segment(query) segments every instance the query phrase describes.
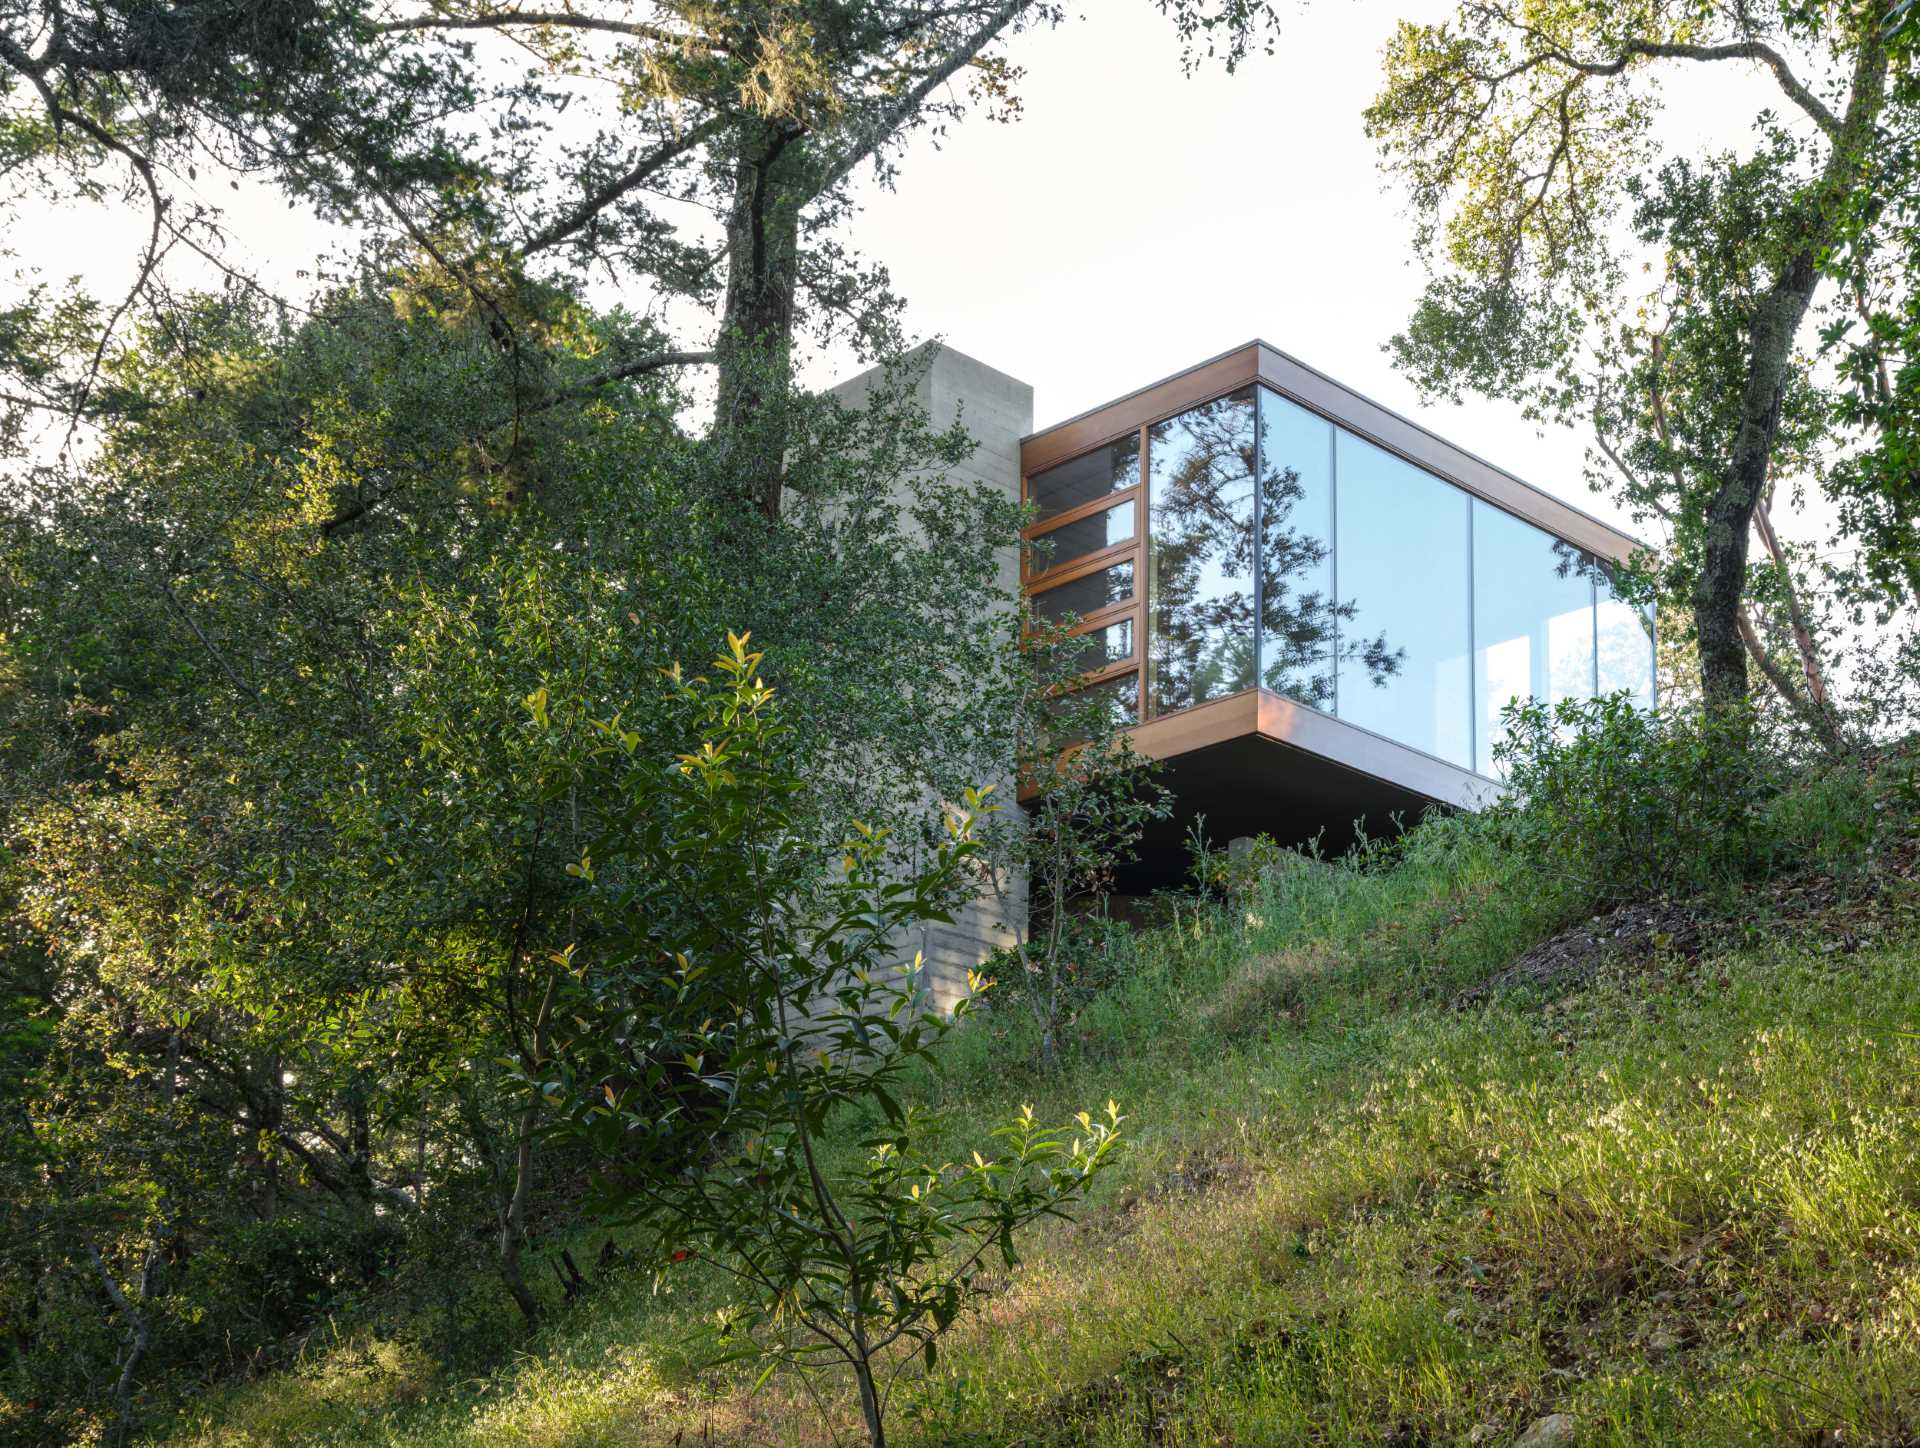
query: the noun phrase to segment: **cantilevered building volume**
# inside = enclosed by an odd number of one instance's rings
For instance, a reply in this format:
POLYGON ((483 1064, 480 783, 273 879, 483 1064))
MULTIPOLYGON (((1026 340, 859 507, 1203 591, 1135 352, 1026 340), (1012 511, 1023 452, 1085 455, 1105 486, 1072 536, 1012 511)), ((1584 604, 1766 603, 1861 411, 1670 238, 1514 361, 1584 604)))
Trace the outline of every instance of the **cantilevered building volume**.
MULTIPOLYGON (((1653 619, 1615 596, 1613 568, 1642 545, 1262 342, 1254 342, 1038 433, 1014 434, 1031 415, 1031 389, 950 349, 929 357, 923 390, 938 423, 958 412, 980 445, 969 471, 1033 505, 1019 566, 1020 585, 1041 618, 1069 619, 1085 641, 1085 686, 1111 701, 1141 751, 1164 760, 1178 815, 1148 841, 1133 886, 1170 883, 1184 870, 1183 836, 1199 814, 1215 843, 1263 832, 1289 844, 1319 836, 1338 849, 1359 826, 1378 834, 1434 805, 1469 808, 1497 790, 1495 751, 1505 705, 1528 695, 1552 702, 1625 691, 1651 706, 1654 692, 1653 619)), ((840 390, 857 397, 865 378, 840 390)))
POLYGON ((1293 842, 1324 832, 1337 845, 1361 819, 1375 833, 1432 805, 1469 806, 1491 793, 1504 706, 1529 695, 1551 702, 1625 691, 1651 705, 1655 683, 1652 619, 1615 597, 1612 568, 1639 547, 1635 540, 1370 401, 1263 342, 1255 342, 1021 441, 1023 496, 1037 509, 1022 565, 1023 586, 1041 617, 1080 619, 1089 683, 1131 721, 1136 748, 1169 761, 1167 778, 1181 806, 1174 837, 1200 812, 1214 841, 1263 832, 1293 842))

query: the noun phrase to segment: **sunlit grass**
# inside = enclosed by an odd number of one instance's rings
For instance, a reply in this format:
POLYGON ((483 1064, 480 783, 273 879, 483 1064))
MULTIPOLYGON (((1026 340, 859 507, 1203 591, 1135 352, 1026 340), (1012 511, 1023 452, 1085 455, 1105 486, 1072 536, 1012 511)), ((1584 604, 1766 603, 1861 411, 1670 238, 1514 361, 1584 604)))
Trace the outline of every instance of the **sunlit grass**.
MULTIPOLYGON (((1695 964, 1660 963, 1550 1001, 1515 999, 1459 1010, 1455 996, 1565 921, 1566 904, 1515 884, 1465 833, 1434 836, 1394 870, 1305 869, 1239 911, 1187 909, 1176 926, 1142 941, 1123 981, 1080 1012, 1059 1067, 1040 1071, 1021 1011, 992 1012, 960 1040, 944 1075, 922 1086, 956 1152, 1026 1099, 1047 1113, 1119 1097, 1134 1147, 1082 1221, 1041 1231, 993 1301, 954 1331, 932 1374, 906 1374, 895 1401, 897 1441, 927 1444, 1507 1443, 1541 1414, 1572 1413, 1584 1444, 1903 1441, 1920 1429, 1920 1057, 1920 935, 1907 900, 1881 901, 1878 943, 1849 953, 1817 926, 1782 935, 1756 916, 1742 947, 1695 964)), ((593 1444, 826 1443, 831 1433, 797 1382, 778 1376, 755 1396, 747 1378, 699 1371, 684 1342, 711 1302, 700 1282, 639 1271, 595 1296, 483 1379, 438 1381, 412 1349, 355 1338, 211 1403, 179 1436, 193 1443, 593 1444)), ((837 1430, 856 1427, 839 1394, 837 1430)))

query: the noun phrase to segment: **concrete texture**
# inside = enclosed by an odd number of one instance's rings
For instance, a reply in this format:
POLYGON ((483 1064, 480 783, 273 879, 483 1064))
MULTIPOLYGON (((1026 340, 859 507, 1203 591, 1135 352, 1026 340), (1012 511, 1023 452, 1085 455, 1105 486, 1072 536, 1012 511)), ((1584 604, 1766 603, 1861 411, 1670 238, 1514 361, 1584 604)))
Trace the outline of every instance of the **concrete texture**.
MULTIPOLYGON (((958 419, 977 444, 970 458, 947 474, 954 479, 984 483, 1018 500, 1021 481, 1021 439, 1033 429, 1033 391, 1031 386, 950 347, 928 342, 907 355, 906 364, 918 372, 915 394, 935 427, 944 428, 958 419)), ((922 987, 944 1010, 967 993, 967 973, 997 950, 1018 943, 1025 931, 1027 910, 1025 880, 1010 877, 957 913, 953 925, 925 924, 900 943, 904 952, 918 950, 923 958, 922 987)), ((882 375, 877 368, 834 386, 829 393, 849 406, 858 406, 882 375)), ((1017 592, 1018 558, 1010 547, 1000 560, 1002 586, 1010 593, 1017 592)), ((1004 808, 1013 808, 1014 788, 1009 774, 994 792, 1004 808)))

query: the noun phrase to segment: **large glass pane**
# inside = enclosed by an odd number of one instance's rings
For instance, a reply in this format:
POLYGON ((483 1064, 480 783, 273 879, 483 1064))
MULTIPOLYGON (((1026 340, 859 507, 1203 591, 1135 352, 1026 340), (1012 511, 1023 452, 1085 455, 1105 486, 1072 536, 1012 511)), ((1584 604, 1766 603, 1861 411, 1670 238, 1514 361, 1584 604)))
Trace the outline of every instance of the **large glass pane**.
POLYGON ((1340 594, 1352 611, 1352 622, 1342 627, 1356 642, 1341 651, 1336 709, 1340 717, 1465 767, 1471 767, 1470 554, 1469 495, 1341 429, 1336 440, 1337 515, 1336 562, 1340 594))
POLYGON ((1625 690, 1644 708, 1651 709, 1655 702, 1655 677, 1654 618, 1651 612, 1639 609, 1615 596, 1610 574, 1603 564, 1597 592, 1598 693, 1606 695, 1625 690))
POLYGON ((1084 617, 1108 606, 1126 601, 1134 595, 1133 562, 1129 559, 1107 569, 1088 574, 1034 595, 1032 599, 1035 615, 1057 625, 1070 615, 1084 617))
POLYGON ((1149 439, 1150 496, 1152 509, 1149 605, 1152 611, 1149 692, 1151 712, 1163 713, 1251 687, 1254 681, 1253 482, 1256 434, 1253 390, 1249 388, 1153 426, 1149 439))
POLYGON ((1333 571, 1333 424, 1264 388, 1259 389, 1260 457, 1261 680, 1266 688, 1321 709, 1333 710, 1337 632, 1333 571))
POLYGON ((1033 560, 1030 566, 1033 571, 1055 568, 1133 537, 1136 507, 1133 498, 1114 507, 1072 522, 1044 534, 1028 543, 1033 560))
POLYGON ((1029 479, 1030 499, 1038 508, 1037 522, 1042 522, 1109 493, 1132 486, 1139 482, 1139 438, 1136 432, 1119 441, 1035 475, 1029 479))
POLYGON ((1495 774, 1494 746, 1505 734, 1501 716, 1508 703, 1531 696, 1549 704, 1592 695, 1594 675, 1593 579, 1598 567, 1593 556, 1476 498, 1473 502, 1474 666, 1477 769, 1484 774, 1495 774))

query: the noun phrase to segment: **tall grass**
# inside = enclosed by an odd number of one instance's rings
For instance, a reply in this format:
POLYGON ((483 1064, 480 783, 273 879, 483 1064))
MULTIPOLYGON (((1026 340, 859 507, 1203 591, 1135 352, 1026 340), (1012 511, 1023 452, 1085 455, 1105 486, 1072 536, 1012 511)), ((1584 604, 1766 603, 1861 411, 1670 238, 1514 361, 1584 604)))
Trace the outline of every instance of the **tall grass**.
MULTIPOLYGON (((1584 1444, 1912 1441, 1920 1424, 1920 1050, 1920 917, 1876 794, 1857 780, 1822 778, 1767 803, 1792 858, 1861 887, 1824 917, 1785 928, 1749 893, 1730 947, 1705 959, 1632 962, 1572 989, 1460 1008, 1461 994, 1591 907, 1486 820, 1440 819, 1342 862, 1296 861, 1230 906, 1182 900, 1163 929, 1106 937, 1105 987, 1078 1010, 1053 1067, 1040 1068, 1031 1017, 1015 1003, 982 1013, 919 1089, 958 1152, 1021 1100, 1052 1113, 1116 1096, 1129 1117, 1132 1150, 1083 1221, 1049 1228, 993 1301, 902 1389, 897 1438, 926 1445, 1508 1442, 1543 1413, 1572 1413, 1584 1444)), ((178 1425, 178 1441, 209 1444, 360 1442, 419 1446, 829 1442, 829 1432, 796 1383, 702 1371, 681 1344, 718 1297, 697 1275, 641 1268, 567 1314, 540 1340, 482 1375, 451 1382, 401 1332, 347 1332, 300 1368, 239 1388, 178 1425)), ((848 1119, 839 1148, 849 1154, 866 1123, 848 1119)))

